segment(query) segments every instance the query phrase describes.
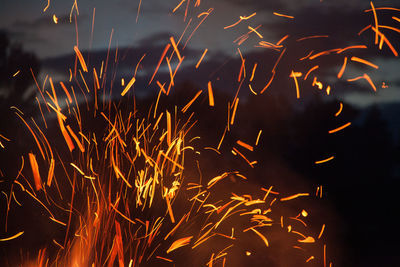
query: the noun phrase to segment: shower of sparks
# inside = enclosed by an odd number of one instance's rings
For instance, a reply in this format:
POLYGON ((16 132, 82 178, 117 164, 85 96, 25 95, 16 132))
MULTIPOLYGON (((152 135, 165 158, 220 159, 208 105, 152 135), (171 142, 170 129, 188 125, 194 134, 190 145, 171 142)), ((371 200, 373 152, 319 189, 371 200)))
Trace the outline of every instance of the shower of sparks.
MULTIPOLYGON (((184 49, 194 33, 213 12, 213 7, 206 11, 194 15, 199 21, 182 46, 181 40, 186 30, 177 41, 171 36, 165 45, 147 85, 153 84, 159 90, 155 104, 146 110, 147 116, 140 115, 135 105, 131 109, 123 109, 107 97, 106 75, 109 70, 110 47, 106 61, 101 63, 100 71, 85 61, 77 45, 73 47, 79 65, 75 63, 75 71, 69 68, 70 82, 53 83, 52 77, 46 77, 41 88, 36 81, 39 93, 37 103, 42 117, 29 118, 17 109, 15 113, 31 136, 36 147, 21 156, 22 166, 9 191, 4 193, 9 207, 14 202, 19 205, 15 192, 23 193, 39 204, 50 221, 64 228, 64 236, 53 236, 51 243, 58 251, 53 254, 42 247, 37 255, 39 266, 55 265, 64 266, 138 266, 145 264, 173 263, 179 265, 195 256, 210 267, 219 261, 223 266, 230 260, 232 250, 244 235, 252 238, 260 250, 267 250, 274 246, 276 233, 288 237, 287 246, 304 252, 304 262, 322 262, 327 265, 326 240, 322 240, 325 224, 317 232, 309 227, 311 214, 302 207, 291 215, 283 214, 281 208, 287 201, 311 198, 312 193, 304 192, 283 197, 270 186, 253 189, 246 193, 231 192, 223 193, 229 180, 234 180, 247 187, 249 178, 238 171, 220 171, 214 177, 205 172, 198 179, 186 173, 189 168, 200 170, 199 161, 191 159, 204 149, 223 156, 222 142, 239 123, 237 118, 241 108, 238 95, 243 82, 253 95, 260 95, 269 88, 276 76, 281 59, 286 56, 285 42, 292 38, 287 34, 276 43, 265 41, 258 27, 247 26, 248 31, 236 43, 241 46, 251 32, 257 36, 256 47, 273 51, 278 56, 267 78, 256 71, 263 62, 249 63, 238 48, 242 66, 232 76, 239 84, 234 98, 227 103, 227 120, 217 147, 198 147, 196 140, 202 137, 193 137, 190 130, 197 124, 194 112, 187 116, 196 105, 204 102, 203 96, 207 93, 209 103, 202 108, 211 108, 217 105, 211 79, 207 84, 207 90, 198 90, 186 104, 169 110, 159 107, 160 98, 167 98, 175 84, 174 78, 184 58, 184 49), (163 68, 169 70, 168 81, 161 81, 158 74, 163 68), (57 139, 46 135, 50 126, 58 128, 57 139), (258 89, 249 84, 257 80, 264 84, 258 89), (87 81, 93 67, 93 89, 87 81), (310 255, 317 250, 323 251, 323 255, 310 255), (85 100, 83 104, 77 100, 77 93, 85 100), (182 260, 182 253, 187 253, 187 258, 182 260), (100 127, 89 128, 94 123, 100 127), (43 120, 42 125, 34 120, 43 120), (56 143, 61 138, 65 141, 56 143)), ((308 50, 298 62, 317 61, 332 55, 340 56, 337 78, 342 79, 348 64, 361 64, 376 69, 380 68, 370 61, 347 53, 367 48, 364 44, 321 51, 308 50)), ((292 70, 281 75, 293 79, 297 98, 300 102, 300 90, 314 89, 330 96, 332 89, 318 74, 322 65, 313 64, 307 68, 292 70)), ((381 50, 385 44, 396 57, 398 52, 384 33, 384 29, 400 32, 397 28, 380 24, 379 11, 388 8, 375 8, 371 2, 373 19, 370 25, 360 31, 359 35, 370 30, 376 46, 381 50)), ((254 146, 245 136, 228 149, 253 169, 258 161, 251 159, 258 146, 263 129, 259 129, 254 146)), ((145 53, 137 63, 134 75, 126 85, 124 79, 120 81, 124 88, 120 95, 126 99, 132 96, 135 102, 133 86, 141 76, 135 77, 145 53)), ((345 80, 351 82, 363 79, 376 91, 374 83, 368 74, 345 80)), ((240 16, 239 20, 223 29, 230 29, 254 17, 255 13, 248 16, 240 16)), ((313 35, 293 39, 297 42, 330 37, 313 35)), ((0 240, 4 242, 23 237, 25 230, 0 240)), ((350 122, 329 131, 330 135, 350 126, 350 122)), ((247 257, 257 254, 245 246, 242 254, 247 257)), ((73 2, 70 15, 71 21, 73 10, 79 15, 77 0, 73 2)), ((197 70, 209 49, 205 49, 195 66, 197 70)), ((293 16, 273 12, 274 15, 295 20, 293 16)), ((318 186, 315 197, 322 198, 322 186, 318 186)), ((319 164, 334 160, 332 156, 314 163, 319 164)), ((190 0, 186 2, 185 20, 189 13, 190 0)), ((173 14, 184 4, 182 0, 172 10, 173 14)), ((342 113, 342 102, 334 117, 342 113)), ((0 134, 1 141, 13 141, 0 134)), ((139 16, 141 1, 139 1, 136 22, 139 16)), ((198 8, 202 1, 196 1, 193 6, 198 8)), ((115 64, 118 58, 118 50, 115 50, 115 64)), ((0 146, 5 149, 6 145, 0 141, 0 146)), ((49 0, 44 11, 51 5, 49 0)), ((55 14, 52 19, 57 23, 55 14)))

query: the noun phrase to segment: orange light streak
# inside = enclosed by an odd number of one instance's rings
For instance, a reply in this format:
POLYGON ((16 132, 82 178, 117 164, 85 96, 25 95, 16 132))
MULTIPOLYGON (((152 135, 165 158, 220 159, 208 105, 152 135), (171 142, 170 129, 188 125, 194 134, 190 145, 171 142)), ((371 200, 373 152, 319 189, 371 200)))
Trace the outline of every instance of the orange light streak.
POLYGON ((68 91, 66 87, 62 81, 61 80, 60 84, 62 88, 67 96, 69 103, 72 103, 72 99, 71 96, 68 91))
POLYGON ((388 46, 389 48, 396 57, 398 57, 398 53, 395 49, 390 42, 383 33, 379 32, 376 28, 372 27, 371 27, 373 31, 377 32, 381 37, 381 42, 379 46, 380 50, 382 47, 383 42, 385 42, 388 46))
POLYGON ((161 56, 156 68, 149 82, 149 86, 150 85, 154 78, 163 60, 171 45, 168 43, 164 49, 161 56))
POLYGON ((315 164, 320 164, 325 163, 334 159, 334 156, 332 156, 330 157, 322 160, 316 161, 315 160, 315 164))
POLYGON ((240 98, 236 98, 236 101, 235 101, 231 117, 230 121, 230 125, 233 125, 234 123, 236 113, 238 105, 239 99, 240 98))
POLYGON ((237 25, 243 20, 247 20, 251 18, 256 15, 256 12, 248 16, 240 16, 238 21, 233 24, 229 25, 230 26, 225 26, 224 29, 227 29, 233 27, 237 25))
POLYGON ((187 237, 181 238, 173 242, 169 249, 167 250, 167 254, 171 252, 172 251, 184 246, 188 245, 193 237, 194 236, 191 236, 187 237))
POLYGON ((22 231, 10 237, 6 238, 0 239, 0 241, 7 241, 12 240, 17 238, 23 234, 24 234, 24 231, 22 231))
POLYGON ((318 237, 318 239, 320 239, 323 233, 325 228, 325 224, 323 224, 319 234, 318 237))
POLYGON ((85 148, 84 147, 77 136, 76 135, 73 131, 69 125, 66 126, 66 127, 68 131, 73 138, 77 144, 79 149, 80 149, 81 152, 85 152, 85 148))
POLYGON ((342 130, 351 125, 351 122, 349 122, 339 127, 329 131, 329 134, 331 134, 339 131, 342 130))
POLYGON ((51 158, 50 165, 48 173, 47 182, 47 186, 51 186, 52 179, 54 175, 54 172, 55 162, 53 158, 51 158))
POLYGON ((296 98, 299 99, 300 97, 299 85, 298 84, 297 77, 301 77, 302 73, 298 72, 295 72, 292 70, 290 77, 292 77, 295 83, 296 91, 296 98))
POLYGON ((132 77, 132 78, 126 86, 124 90, 121 92, 121 96, 123 96, 128 92, 135 82, 136 81, 135 77, 132 77))
POLYGON ((257 63, 255 63, 253 68, 251 76, 249 80, 251 81, 249 82, 253 81, 253 80, 257 66, 257 63))
POLYGON ((365 45, 355 45, 353 46, 349 46, 344 48, 337 51, 337 54, 339 54, 345 51, 352 49, 367 49, 367 46, 365 45))
POLYGON ((272 13, 277 16, 284 17, 292 19, 294 19, 294 16, 287 15, 275 12, 272 13))
POLYGON ((376 69, 380 69, 378 68, 380 67, 366 60, 356 57, 353 56, 351 59, 353 61, 361 63, 367 65, 376 69))
POLYGON ((346 67, 347 63, 347 57, 345 57, 344 60, 344 62, 338 74, 337 73, 337 78, 340 79, 342 77, 346 67))
POLYGON ((171 45, 172 43, 173 48, 176 53, 180 62, 181 60, 182 62, 182 58, 179 51, 176 43, 175 42, 174 38, 171 36, 170 39, 171 45))
POLYGON ((184 113, 186 112, 193 103, 198 97, 202 92, 201 90, 199 91, 198 91, 194 97, 183 107, 181 111, 184 113))
POLYGON ((281 42, 282 44, 284 40, 285 41, 289 36, 290 35, 285 35, 284 37, 279 40, 279 41, 275 44, 279 46, 280 44, 281 46, 281 42))
POLYGON ((254 149, 253 146, 249 145, 246 143, 240 140, 236 140, 238 141, 236 143, 241 146, 251 151, 255 150, 254 149))
POLYGON ((208 84, 208 90, 209 102, 209 106, 214 106, 214 98, 213 94, 211 81, 209 81, 208 84))
POLYGON ((263 37, 257 30, 250 26, 248 26, 248 29, 256 34, 259 38, 263 39, 263 37))
POLYGON ((35 186, 36 191, 38 191, 42 189, 40 173, 39 174, 39 169, 37 161, 35 155, 32 153, 30 153, 28 154, 31 167, 34 180, 35 186))
POLYGON ((370 3, 372 10, 374 18, 375 25, 375 29, 376 27, 377 31, 375 31, 375 44, 378 44, 379 35, 378 34, 379 31, 378 22, 376 11, 372 1, 370 3))
POLYGON ((82 68, 84 72, 88 72, 87 66, 83 57, 78 47, 76 46, 74 46, 74 50, 78 58, 82 68))
POLYGON ((317 65, 315 66, 310 69, 309 70, 304 77, 304 80, 306 80, 312 71, 313 71, 319 68, 319 65, 317 65))
POLYGON ((182 0, 173 10, 172 13, 175 13, 176 11, 186 0, 182 0))
POLYGON ((296 198, 305 196, 309 196, 309 193, 300 193, 293 195, 283 198, 280 199, 280 201, 288 201, 296 198))
POLYGON ((253 168, 254 168, 253 164, 240 152, 234 147, 232 148, 234 152, 235 152, 240 156, 253 168))
POLYGON ((329 38, 329 35, 314 35, 312 36, 308 36, 300 38, 296 40, 298 42, 310 39, 323 38, 329 38))
POLYGON ((196 69, 197 69, 202 61, 208 50, 207 48, 206 48, 203 53, 199 61, 198 61, 196 65, 196 69))
POLYGON ((343 107, 343 103, 342 102, 338 103, 340 104, 339 110, 335 113, 335 117, 339 116, 341 114, 343 107))

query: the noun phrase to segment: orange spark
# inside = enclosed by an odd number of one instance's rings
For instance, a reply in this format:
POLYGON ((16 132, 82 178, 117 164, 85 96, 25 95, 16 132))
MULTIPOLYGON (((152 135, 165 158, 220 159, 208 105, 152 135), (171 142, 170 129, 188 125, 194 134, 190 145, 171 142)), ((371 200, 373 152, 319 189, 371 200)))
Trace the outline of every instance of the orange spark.
POLYGON ((171 45, 172 43, 173 48, 176 53, 180 62, 181 60, 182 62, 182 58, 179 51, 176 43, 175 42, 174 38, 171 36, 170 39, 171 45))
POLYGON ((337 73, 337 78, 340 79, 342 77, 346 67, 347 63, 347 57, 345 57, 344 60, 344 62, 338 74, 337 73))
POLYGON ((58 24, 58 19, 56 15, 54 13, 53 18, 53 22, 56 24, 58 24))
POLYGON ((194 97, 183 107, 181 111, 184 113, 186 112, 193 103, 198 97, 202 92, 201 90, 199 91, 198 91, 194 97))
POLYGON ((241 22, 243 20, 247 20, 256 15, 256 13, 254 13, 248 16, 240 16, 238 21, 233 24, 229 25, 230 26, 225 26, 224 29, 227 29, 235 26, 241 22))
POLYGON ((307 262, 311 261, 312 260, 316 258, 314 256, 310 256, 306 261, 307 262))
POLYGON ((248 26, 248 29, 256 34, 257 34, 258 37, 262 39, 263 39, 263 37, 257 30, 250 26, 248 26))
POLYGON ((330 134, 337 132, 351 125, 351 122, 349 122, 339 127, 329 131, 330 134))
POLYGON ((315 239, 313 237, 310 236, 306 237, 306 238, 302 240, 298 240, 298 242, 303 243, 314 243, 315 241, 315 239))
POLYGON ((7 241, 17 238, 23 234, 25 232, 23 231, 20 232, 10 237, 6 238, 0 239, 0 241, 7 241))
POLYGON ((194 236, 191 236, 187 237, 181 238, 173 242, 172 244, 167 251, 167 254, 171 252, 172 251, 184 246, 188 245, 193 237, 194 236))
POLYGON ((258 231, 256 229, 252 228, 249 229, 251 230, 259 236, 264 242, 267 247, 269 247, 269 244, 267 238, 258 231))
POLYGON ((366 60, 356 57, 353 56, 351 59, 353 61, 361 63, 372 67, 376 69, 380 68, 376 65, 366 60))
POLYGON ((83 57, 78 47, 76 46, 74 46, 74 50, 78 58, 82 68, 84 72, 88 72, 87 66, 83 57))
POLYGON ((234 104, 234 106, 231 117, 230 122, 230 123, 232 126, 234 122, 237 109, 239 100, 239 98, 236 98, 236 100, 234 104))
POLYGON ((43 10, 43 12, 46 12, 47 8, 48 9, 50 5, 50 0, 47 0, 47 4, 43 10))
POLYGON ((47 186, 49 186, 50 188, 52 180, 54 173, 55 162, 53 158, 52 158, 50 163, 49 172, 48 170, 47 186))
POLYGON ((305 196, 309 196, 309 193, 300 193, 286 197, 280 199, 280 201, 287 201, 300 197, 305 196))
MULTIPOLYGON (((172 263, 174 261, 172 260, 164 257, 158 256, 156 256, 156 258, 167 261, 172 263)), ((186 0, 182 0, 184 1, 186 0)))
POLYGON ((247 143, 240 141, 242 140, 237 140, 237 141, 236 143, 241 146, 251 151, 255 150, 253 148, 253 146, 247 144, 247 143))
POLYGON ((323 38, 327 38, 330 36, 328 35, 315 35, 311 36, 308 36, 300 38, 296 40, 298 42, 310 39, 323 38))
POLYGON ((284 37, 279 40, 276 44, 277 45, 279 45, 285 40, 289 37, 289 35, 285 35, 284 37))
POLYGON ((325 228, 325 224, 323 224, 320 232, 318 236, 318 239, 320 239, 323 233, 325 228))
POLYGON ((292 77, 295 83, 296 91, 296 96, 298 100, 300 97, 299 87, 297 79, 297 77, 301 77, 302 73, 300 72, 295 72, 292 70, 290 77, 292 77))
POLYGON ((341 102, 340 101, 340 106, 338 111, 337 112, 336 114, 335 112, 335 117, 339 116, 342 111, 343 107, 343 103, 341 102))
POLYGON ((176 13, 174 12, 187 0, 183 0, 173 9, 172 13, 176 13))
POLYGON ((294 16, 287 15, 275 12, 272 13, 277 16, 284 17, 292 19, 294 19, 294 16))
POLYGON ((124 90, 121 92, 121 96, 123 96, 128 92, 135 82, 136 81, 135 77, 132 77, 132 78, 126 86, 124 90))
POLYGON ((316 161, 315 160, 315 164, 320 164, 325 163, 334 159, 334 156, 332 156, 330 157, 322 160, 316 161))
POLYGON ((317 65, 315 66, 310 69, 309 70, 306 74, 304 78, 304 80, 306 80, 312 71, 313 71, 319 68, 319 65, 317 65))
POLYGON ((212 88, 211 81, 209 81, 208 84, 208 88, 209 102, 209 106, 214 106, 214 98, 212 88))
POLYGON ((167 122, 167 144, 170 145, 171 143, 172 128, 171 125, 171 114, 167 111, 166 110, 167 122))
POLYGON ((165 56, 171 45, 168 43, 164 49, 159 61, 155 70, 149 82, 149 86, 150 85, 154 78, 165 56))
POLYGON ((378 30, 379 32, 378 28, 379 30, 378 25, 378 21, 376 11, 374 6, 372 2, 372 0, 370 3, 373 13, 375 24, 375 29, 376 27, 377 31, 375 31, 375 44, 378 44, 378 37, 379 39, 378 30))
POLYGON ((365 49, 368 47, 364 45, 355 45, 353 46, 349 46, 344 48, 337 51, 337 54, 339 54, 347 50, 352 49, 365 49))
POLYGON ((208 50, 207 48, 206 48, 203 53, 200 59, 197 63, 196 66, 196 70, 198 68, 204 57, 208 50))
POLYGON ((32 153, 30 153, 28 154, 31 167, 34 180, 35 184, 35 188, 37 192, 38 191, 42 189, 40 173, 39 174, 39 169, 37 161, 35 155, 32 153))
POLYGON ((250 78, 250 82, 253 80, 257 66, 257 63, 255 63, 253 68, 251 77, 250 78))

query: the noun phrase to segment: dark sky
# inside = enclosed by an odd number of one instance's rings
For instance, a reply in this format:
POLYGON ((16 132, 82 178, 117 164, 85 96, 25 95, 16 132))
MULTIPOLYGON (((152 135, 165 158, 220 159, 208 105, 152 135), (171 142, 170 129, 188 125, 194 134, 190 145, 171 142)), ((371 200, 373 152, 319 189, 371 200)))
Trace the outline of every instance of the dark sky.
MULTIPOLYGON (((371 7, 370 1, 361 0, 292 0, 270 1, 246 0, 203 1, 187 15, 194 18, 192 25, 188 29, 189 33, 201 19, 195 16, 212 8, 212 13, 199 28, 189 43, 189 47, 200 51, 208 48, 210 53, 222 53, 230 55, 237 53, 237 45, 232 42, 242 34, 248 31, 247 26, 255 27, 262 24, 258 31, 263 35, 263 40, 274 43, 287 34, 302 36, 329 33, 333 41, 347 45, 356 43, 357 31, 374 21, 372 14, 363 12, 371 7), (255 16, 233 28, 223 30, 224 27, 236 22, 240 16, 248 16, 256 12, 255 16), (273 12, 294 16, 294 20, 276 16, 273 12)), ((174 9, 180 1, 142 0, 138 16, 139 0, 131 1, 125 0, 105 1, 107 0, 87 1, 77 1, 79 13, 78 18, 79 48, 83 51, 106 50, 112 29, 113 33, 112 47, 136 47, 147 45, 143 40, 149 40, 157 34, 166 33, 178 38, 184 30, 188 20, 184 21, 186 1, 173 13, 174 9), (92 40, 91 30, 94 10, 95 8, 95 20, 92 40)), ((73 52, 73 47, 76 43, 74 19, 76 8, 72 13, 72 23, 69 22, 70 14, 74 1, 52 1, 44 13, 48 1, 12 0, 5 0, 0 2, 0 29, 6 30, 14 41, 22 43, 25 49, 33 52, 41 59, 56 58, 73 52), (53 15, 58 17, 58 25, 53 22, 53 15)), ((380 84, 384 81, 389 87, 379 89, 377 93, 348 92, 345 97, 346 101, 361 107, 367 107, 372 104, 393 103, 400 101, 400 89, 397 76, 399 64, 397 58, 382 56, 376 49, 367 54, 369 60, 380 67, 379 71, 374 71, 368 74, 380 84)), ((239 47, 243 52, 254 50, 255 38, 239 47)), ((44 64, 41 75, 50 74, 55 80, 59 74, 44 64)), ((395 1, 374 1, 375 7, 389 6, 396 7, 395 1)), ((360 73, 360 66, 350 64, 346 73, 360 73)), ((378 16, 391 16, 386 11, 379 11, 378 16)), ((400 22, 393 20, 389 23, 395 27, 400 22)), ((373 35, 372 31, 364 33, 365 38, 373 35)))

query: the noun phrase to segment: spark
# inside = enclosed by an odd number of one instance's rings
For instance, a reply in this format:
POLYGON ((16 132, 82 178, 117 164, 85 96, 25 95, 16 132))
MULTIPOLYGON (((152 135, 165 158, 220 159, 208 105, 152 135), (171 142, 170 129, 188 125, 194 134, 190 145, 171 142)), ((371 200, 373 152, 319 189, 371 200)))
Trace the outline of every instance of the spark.
POLYGON ((338 104, 340 105, 339 110, 335 113, 335 117, 338 117, 341 113, 343 109, 343 103, 341 102, 338 104))
POLYGON ((280 199, 280 201, 288 201, 296 198, 305 196, 309 196, 309 193, 298 193, 294 195, 293 195, 283 198, 280 199))
POLYGON ((171 252, 172 251, 184 246, 188 245, 193 237, 194 236, 188 236, 190 237, 185 237, 177 240, 173 242, 169 249, 167 250, 167 254, 171 252))
POLYGON ((294 19, 294 16, 292 16, 288 15, 275 12, 272 13, 277 16, 284 17, 292 19, 294 19))
POLYGON ((332 157, 329 157, 325 159, 317 161, 315 161, 315 164, 320 164, 325 163, 334 159, 334 156, 330 156, 332 157))
POLYGON ((74 46, 74 50, 78 58, 82 68, 84 72, 88 72, 87 66, 83 57, 77 46, 74 46))
POLYGON ((240 16, 238 21, 233 24, 229 25, 230 26, 225 26, 224 29, 232 28, 233 27, 237 25, 242 21, 245 20, 247 20, 255 16, 256 14, 256 12, 254 12, 254 13, 248 16, 240 16))
POLYGON ((128 92, 135 82, 136 81, 135 77, 132 77, 132 78, 126 86, 124 90, 121 92, 121 96, 123 96, 128 92))
POLYGON ((201 57, 197 63, 196 65, 196 69, 197 69, 202 61, 208 50, 207 48, 206 48, 203 53, 201 57))
POLYGON ((12 240, 17 238, 23 234, 24 234, 24 231, 22 231, 10 237, 6 238, 4 238, 0 239, 0 243, 2 241, 7 241, 12 240))
POLYGON ((209 81, 208 84, 208 90, 209 102, 209 106, 214 106, 214 97, 212 87, 211 81, 209 81))
POLYGON ((346 128, 351 125, 351 122, 349 122, 339 127, 329 131, 329 134, 331 134, 342 130, 346 128))
POLYGON ((353 61, 361 63, 367 65, 376 69, 380 69, 378 68, 380 67, 366 60, 356 57, 353 56, 351 59, 353 61))
POLYGON ((340 79, 342 77, 346 67, 347 63, 347 57, 345 57, 344 60, 344 62, 338 74, 337 73, 337 78, 340 79))

